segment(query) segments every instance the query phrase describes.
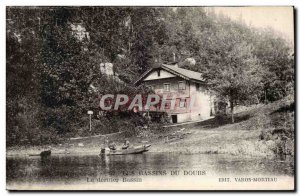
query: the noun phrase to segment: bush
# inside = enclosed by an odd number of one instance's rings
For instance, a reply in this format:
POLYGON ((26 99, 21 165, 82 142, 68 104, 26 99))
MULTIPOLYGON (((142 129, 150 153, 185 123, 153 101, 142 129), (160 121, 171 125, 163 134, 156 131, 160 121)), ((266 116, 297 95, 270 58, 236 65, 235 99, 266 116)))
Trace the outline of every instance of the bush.
POLYGON ((147 120, 141 115, 139 113, 127 112, 119 112, 121 113, 111 114, 104 117, 101 117, 97 119, 93 119, 92 134, 97 134, 95 135, 102 134, 107 134, 119 132, 125 132, 131 136, 136 134, 135 131, 136 127, 141 126, 143 126, 147 124, 147 120))
POLYGON ((267 141, 268 146, 275 154, 280 155, 294 155, 294 141, 291 135, 292 130, 287 128, 273 128, 275 129, 270 129, 264 130, 262 131, 259 137, 261 141, 267 141))

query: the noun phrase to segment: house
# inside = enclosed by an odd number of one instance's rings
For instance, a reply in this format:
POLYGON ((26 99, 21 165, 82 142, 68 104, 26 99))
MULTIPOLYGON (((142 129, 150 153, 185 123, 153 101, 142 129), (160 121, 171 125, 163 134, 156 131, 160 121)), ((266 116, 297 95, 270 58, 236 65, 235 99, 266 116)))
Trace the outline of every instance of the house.
POLYGON ((168 117, 168 121, 174 123, 179 123, 183 122, 190 121, 204 120, 210 118, 214 111, 213 102, 213 98, 208 89, 208 85, 204 80, 201 73, 181 68, 176 65, 161 64, 163 65, 151 69, 145 72, 135 83, 137 85, 144 84, 151 89, 157 94, 161 97, 166 97, 165 108, 157 107, 149 107, 149 114, 160 113, 166 113, 168 117), (174 104, 172 108, 172 99, 175 106, 174 104))

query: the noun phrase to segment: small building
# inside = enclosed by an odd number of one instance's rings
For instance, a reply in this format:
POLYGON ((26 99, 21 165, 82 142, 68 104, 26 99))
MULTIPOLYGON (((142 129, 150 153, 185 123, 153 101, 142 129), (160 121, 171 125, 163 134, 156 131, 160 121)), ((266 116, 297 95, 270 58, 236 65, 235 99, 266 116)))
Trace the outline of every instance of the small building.
POLYGON ((209 90, 207 84, 202 77, 201 73, 180 68, 176 65, 172 65, 162 64, 161 66, 154 68, 147 71, 134 83, 137 85, 144 84, 151 89, 157 94, 161 97, 166 97, 165 106, 164 108, 158 107, 150 107, 149 112, 152 113, 163 113, 167 114, 169 120, 167 121, 174 123, 180 123, 189 121, 193 121, 204 120, 209 118, 214 114, 213 100, 209 90))

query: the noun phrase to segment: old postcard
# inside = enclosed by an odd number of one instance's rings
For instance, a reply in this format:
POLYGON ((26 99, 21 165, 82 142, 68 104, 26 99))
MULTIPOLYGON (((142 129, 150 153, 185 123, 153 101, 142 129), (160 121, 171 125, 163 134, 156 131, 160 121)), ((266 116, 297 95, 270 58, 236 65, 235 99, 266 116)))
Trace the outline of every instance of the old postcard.
POLYGON ((295 187, 295 121, 294 11, 293 7, 144 7, 72 6, 65 7, 53 6, 6 6, 6 181, 8 190, 195 190, 274 190, 293 191, 295 187))

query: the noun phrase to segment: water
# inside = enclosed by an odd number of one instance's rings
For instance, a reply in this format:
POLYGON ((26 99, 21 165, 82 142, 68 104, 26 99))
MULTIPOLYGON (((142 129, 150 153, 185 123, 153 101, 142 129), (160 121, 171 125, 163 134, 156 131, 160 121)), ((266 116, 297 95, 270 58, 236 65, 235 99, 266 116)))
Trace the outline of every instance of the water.
POLYGON ((27 183, 32 184, 50 183, 73 184, 86 182, 87 178, 108 177, 121 177, 125 175, 134 176, 139 172, 152 171, 164 171, 168 172, 172 170, 189 170, 205 171, 207 176, 214 175, 242 175, 285 176, 293 176, 294 170, 293 159, 288 159, 282 160, 278 159, 254 158, 225 155, 218 155, 196 154, 191 155, 156 153, 144 153, 146 154, 111 156, 83 156, 85 155, 78 156, 68 155, 52 156, 46 159, 42 159, 39 157, 7 157, 7 181, 8 185, 12 183, 17 184, 27 183))

